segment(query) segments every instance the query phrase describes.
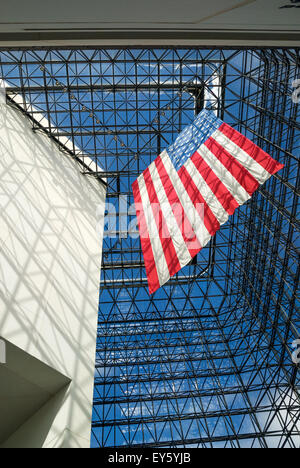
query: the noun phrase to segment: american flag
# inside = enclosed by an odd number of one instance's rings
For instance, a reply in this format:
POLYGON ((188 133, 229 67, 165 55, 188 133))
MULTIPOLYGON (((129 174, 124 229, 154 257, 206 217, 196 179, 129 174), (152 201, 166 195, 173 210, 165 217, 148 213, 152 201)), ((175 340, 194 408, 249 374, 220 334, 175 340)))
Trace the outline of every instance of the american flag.
POLYGON ((284 167, 247 138, 215 116, 213 112, 203 110, 192 124, 181 132, 176 141, 157 158, 140 176, 133 184, 133 191, 141 241, 150 294, 155 292, 180 270, 189 263, 210 240, 234 212, 236 208, 249 200, 254 192, 274 174, 284 167))

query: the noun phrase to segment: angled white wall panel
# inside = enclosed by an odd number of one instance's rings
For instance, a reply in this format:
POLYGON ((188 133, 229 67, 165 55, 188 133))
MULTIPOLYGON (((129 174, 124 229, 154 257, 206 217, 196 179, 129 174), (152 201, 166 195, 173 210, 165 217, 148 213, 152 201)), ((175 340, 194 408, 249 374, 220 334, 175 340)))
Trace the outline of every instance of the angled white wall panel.
MULTIPOLYGON (((43 134, 32 132, 30 121, 18 111, 2 103, 0 112, 0 336, 22 351, 70 381, 57 395, 52 395, 44 406, 2 444, 2 446, 28 446, 89 447, 92 405, 101 259, 102 233, 99 227, 99 215, 104 214, 105 198, 105 188, 95 178, 82 176, 80 166, 69 157, 60 152, 57 146, 43 134)), ((13 397, 6 402, 13 407, 13 397)), ((10 366, 8 353, 6 367, 10 366)))

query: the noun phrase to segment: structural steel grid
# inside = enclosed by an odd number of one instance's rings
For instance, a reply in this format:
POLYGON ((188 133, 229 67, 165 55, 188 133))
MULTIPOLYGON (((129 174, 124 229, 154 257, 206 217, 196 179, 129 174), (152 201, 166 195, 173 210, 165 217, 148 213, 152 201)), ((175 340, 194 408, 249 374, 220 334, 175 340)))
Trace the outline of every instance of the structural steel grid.
POLYGON ((299 116, 300 110, 299 49, 277 49, 122 48, 83 49, 13 49, 0 51, 1 74, 6 84, 7 100, 30 118, 34 131, 43 131, 56 141, 61 150, 77 160, 85 177, 96 177, 107 186, 107 210, 101 279, 92 436, 92 447, 263 447, 300 447, 299 354, 297 350, 300 320, 297 297, 299 276, 299 220, 297 216, 299 188, 299 116), (209 109, 285 165, 284 169, 260 188, 249 202, 238 210, 189 266, 181 271, 153 296, 149 296, 140 243, 136 228, 131 185, 138 176, 203 108, 209 109))

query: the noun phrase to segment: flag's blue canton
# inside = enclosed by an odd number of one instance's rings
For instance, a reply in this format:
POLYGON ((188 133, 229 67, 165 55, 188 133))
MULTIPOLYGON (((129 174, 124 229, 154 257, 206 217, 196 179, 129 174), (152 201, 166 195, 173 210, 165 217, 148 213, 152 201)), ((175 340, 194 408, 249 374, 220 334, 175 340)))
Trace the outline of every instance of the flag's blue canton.
POLYGON ((171 160, 177 171, 184 165, 187 160, 193 156, 193 155, 206 140, 220 127, 223 123, 214 113, 206 110, 202 110, 194 122, 183 130, 178 137, 173 145, 170 146, 167 150, 171 160))

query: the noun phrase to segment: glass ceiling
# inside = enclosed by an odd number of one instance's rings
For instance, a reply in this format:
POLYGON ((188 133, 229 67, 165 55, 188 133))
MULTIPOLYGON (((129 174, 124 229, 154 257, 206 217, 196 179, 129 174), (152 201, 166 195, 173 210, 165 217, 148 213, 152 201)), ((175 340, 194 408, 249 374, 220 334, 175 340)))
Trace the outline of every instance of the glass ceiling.
POLYGON ((299 106, 292 97, 293 83, 299 72, 299 50, 164 49, 94 49, 70 50, 69 49, 0 50, 1 77, 5 80, 10 103, 30 117, 34 128, 50 135, 65 152, 76 158, 85 177, 97 177, 100 184, 107 184, 107 221, 103 250, 95 378, 92 447, 300 447, 299 364, 293 362, 293 344, 299 337, 299 208, 299 106), (203 108, 214 110, 216 114, 285 165, 284 169, 260 188, 251 201, 237 211, 196 259, 153 296, 149 296, 140 243, 136 230, 131 185, 136 178, 203 108), (114 211, 120 215, 116 226, 111 222, 114 211))

